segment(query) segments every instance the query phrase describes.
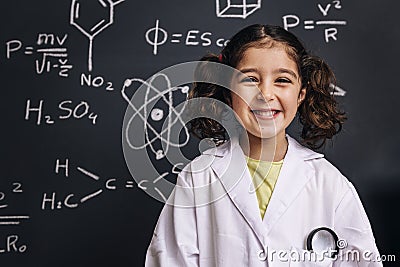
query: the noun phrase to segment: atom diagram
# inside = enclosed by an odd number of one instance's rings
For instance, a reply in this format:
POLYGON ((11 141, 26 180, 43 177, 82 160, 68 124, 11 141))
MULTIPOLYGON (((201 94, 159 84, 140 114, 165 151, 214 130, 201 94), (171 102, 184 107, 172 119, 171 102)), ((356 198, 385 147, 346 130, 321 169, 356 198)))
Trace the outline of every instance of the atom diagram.
POLYGON ((187 96, 189 88, 188 86, 183 86, 171 87, 171 83, 167 75, 160 73, 158 73, 146 81, 139 78, 128 79, 125 81, 121 92, 123 97, 127 102, 133 113, 129 120, 125 129, 125 136, 128 146, 135 150, 143 149, 149 146, 151 150, 155 155, 157 160, 164 158, 170 147, 182 147, 188 143, 190 135, 181 116, 187 103, 185 101, 182 106, 179 112, 174 106, 173 98, 174 92, 179 91, 187 96), (132 129, 136 134, 137 131, 136 127, 131 127, 133 121, 138 119, 143 123, 144 135, 145 136, 143 144, 139 145, 134 145, 131 141, 129 134, 132 129), (178 122, 184 131, 185 139, 182 143, 171 141, 171 128, 178 122), (125 90, 135 82, 142 84, 130 100, 126 94, 125 90), (167 86, 167 90, 158 90, 153 84, 154 80, 160 77, 165 80, 167 86), (149 116, 154 121, 158 122, 164 119, 164 125, 162 131, 157 131, 148 121, 149 116), (145 89, 145 95, 143 100, 139 99, 138 103, 144 103, 139 107, 135 106, 133 101, 143 86, 145 89), (167 114, 165 114, 163 109, 153 107, 160 99, 168 106, 167 114), (154 146, 154 142, 158 140, 161 141, 163 149, 158 149, 154 146), (150 139, 149 133, 150 131, 156 136, 150 139), (154 95, 150 96, 151 92, 154 95))

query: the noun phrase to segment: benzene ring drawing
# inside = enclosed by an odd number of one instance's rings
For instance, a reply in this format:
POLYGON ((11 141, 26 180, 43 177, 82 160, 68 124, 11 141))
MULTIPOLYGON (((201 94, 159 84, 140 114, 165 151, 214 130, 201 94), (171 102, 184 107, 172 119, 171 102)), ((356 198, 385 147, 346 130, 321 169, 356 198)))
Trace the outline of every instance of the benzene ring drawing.
POLYGON ((88 70, 92 71, 93 67, 92 61, 93 41, 94 37, 108 27, 113 24, 114 20, 114 7, 119 4, 126 0, 120 0, 116 1, 110 0, 72 0, 71 4, 70 17, 70 24, 74 26, 86 36, 89 40, 88 63, 88 70), (90 15, 87 17, 85 16, 90 15))

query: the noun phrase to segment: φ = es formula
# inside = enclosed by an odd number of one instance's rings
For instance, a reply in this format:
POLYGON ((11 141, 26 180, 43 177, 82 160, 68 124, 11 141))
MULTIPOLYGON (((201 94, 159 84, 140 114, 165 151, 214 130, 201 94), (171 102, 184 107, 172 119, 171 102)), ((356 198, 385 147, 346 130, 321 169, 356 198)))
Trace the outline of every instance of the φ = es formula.
MULTIPOLYGON (((207 47, 215 43, 216 46, 220 47, 224 47, 230 40, 223 38, 216 38, 214 41, 212 38, 212 33, 208 31, 201 32, 201 31, 195 29, 191 29, 184 33, 175 33, 171 34, 170 43, 174 44, 178 44, 182 43, 187 46, 200 46, 207 47)), ((167 30, 164 29, 159 26, 159 20, 156 20, 156 25, 146 31, 145 36, 146 42, 153 47, 153 54, 157 55, 159 47, 167 42, 169 37, 167 30)))

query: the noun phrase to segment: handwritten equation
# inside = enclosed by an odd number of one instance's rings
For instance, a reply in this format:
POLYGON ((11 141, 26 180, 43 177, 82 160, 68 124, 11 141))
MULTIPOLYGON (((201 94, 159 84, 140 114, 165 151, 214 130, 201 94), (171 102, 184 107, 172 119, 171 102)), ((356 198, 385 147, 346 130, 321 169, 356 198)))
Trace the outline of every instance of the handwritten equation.
MULTIPOLYGON (((338 29, 339 26, 347 26, 347 20, 335 20, 327 19, 319 20, 307 19, 303 21, 303 26, 305 30, 313 30, 317 27, 324 27, 324 39, 327 44, 331 41, 337 41, 338 29)), ((301 19, 297 15, 289 14, 282 17, 283 21, 283 27, 287 30, 298 27, 300 25, 301 19)), ((342 9, 341 0, 335 0, 330 3, 324 6, 320 4, 316 5, 318 9, 323 16, 323 17, 327 17, 332 9, 340 10, 342 9)))
MULTIPOLYGON (((7 235, 4 239, 0 236, 0 254, 18 253, 20 254, 26 252, 27 246, 24 242, 23 245, 19 236, 14 234, 10 234, 12 235, 7 235)), ((13 227, 22 225, 22 222, 27 222, 30 218, 30 216, 25 214, 23 216, 22 214, 18 215, 12 214, 6 215, 2 212, 2 215, 0 215, 0 227, 13 227)), ((22 183, 18 182, 13 182, 9 187, 10 192, 6 192, 12 194, 19 195, 23 193, 23 187, 22 183)), ((6 211, 8 210, 9 205, 7 201, 7 195, 4 191, 0 193, 0 211, 6 211)))
POLYGON ((49 73, 53 71, 57 71, 60 77, 69 77, 69 72, 73 67, 73 65, 69 64, 68 53, 67 47, 64 45, 68 37, 68 34, 58 35, 51 33, 39 33, 36 42, 36 46, 29 45, 25 46, 21 40, 15 39, 6 42, 6 57, 9 61, 15 53, 23 53, 27 56, 37 55, 35 62, 35 70, 36 74, 40 75, 45 73, 49 73))
POLYGON ((160 27, 160 23, 158 19, 157 19, 154 27, 151 28, 146 31, 145 36, 147 43, 153 47, 153 54, 157 55, 159 47, 167 42, 174 44, 182 44, 188 46, 201 46, 206 47, 210 46, 214 44, 218 47, 224 47, 230 41, 226 39, 218 37, 213 39, 213 34, 209 31, 202 32, 196 29, 189 30, 185 32, 177 32, 170 34, 164 28, 160 27))

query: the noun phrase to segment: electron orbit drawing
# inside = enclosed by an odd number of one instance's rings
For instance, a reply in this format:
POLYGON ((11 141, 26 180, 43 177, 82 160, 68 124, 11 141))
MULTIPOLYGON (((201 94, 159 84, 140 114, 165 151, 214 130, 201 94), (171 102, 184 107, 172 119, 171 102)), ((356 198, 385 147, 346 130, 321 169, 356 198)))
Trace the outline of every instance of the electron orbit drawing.
POLYGON ((114 20, 114 7, 122 2, 126 0, 120 0, 116 1, 110 0, 72 0, 71 4, 70 17, 70 24, 74 26, 86 36, 87 36, 89 40, 88 63, 88 70, 92 72, 93 66, 92 61, 93 39, 101 32, 108 27, 113 24, 114 20), (95 21, 91 20, 96 16, 98 16, 95 21), (89 17, 85 17, 85 15, 90 15, 89 17))
POLYGON ((187 103, 185 101, 179 110, 176 109, 174 103, 174 94, 179 93, 183 94, 186 98, 189 90, 189 86, 180 86, 172 87, 168 75, 159 73, 151 77, 147 82, 139 78, 127 79, 125 82, 121 92, 123 97, 127 102, 129 106, 133 111, 125 129, 124 136, 130 149, 139 150, 148 147, 155 155, 157 160, 164 158, 167 154, 170 146, 179 148, 184 146, 189 142, 190 134, 181 116, 187 103), (178 127, 178 130, 182 130, 184 136, 183 141, 171 141, 172 127, 178 127), (141 85, 130 100, 126 93, 126 89, 136 82, 141 85), (153 85, 156 79, 163 80, 167 88, 163 90, 159 90, 153 85), (164 120, 163 128, 158 130, 149 123, 150 118, 154 122, 161 122, 164 120), (160 100, 168 107, 166 112, 162 109, 154 106, 160 100), (153 143, 158 140, 162 145, 162 149, 157 149, 153 143), (137 102, 141 103, 140 108, 133 102, 135 97, 137 102), (141 88, 145 89, 144 96, 140 95, 141 88), (137 128, 136 125, 139 121, 142 128, 137 128), (145 134, 143 138, 139 135, 142 133, 145 134), (131 127, 133 122, 135 122, 135 126, 131 127), (149 136, 151 132, 155 137, 149 136), (139 141, 139 145, 133 143, 139 141))

